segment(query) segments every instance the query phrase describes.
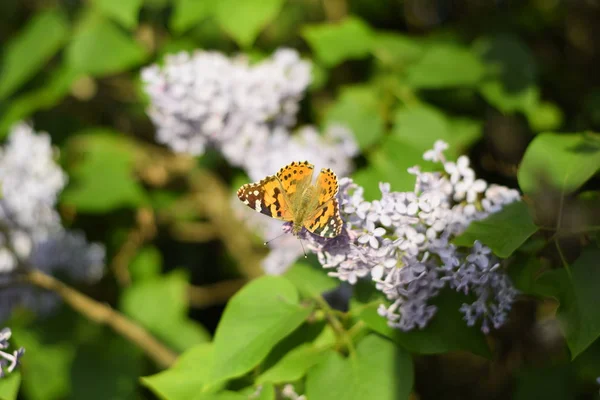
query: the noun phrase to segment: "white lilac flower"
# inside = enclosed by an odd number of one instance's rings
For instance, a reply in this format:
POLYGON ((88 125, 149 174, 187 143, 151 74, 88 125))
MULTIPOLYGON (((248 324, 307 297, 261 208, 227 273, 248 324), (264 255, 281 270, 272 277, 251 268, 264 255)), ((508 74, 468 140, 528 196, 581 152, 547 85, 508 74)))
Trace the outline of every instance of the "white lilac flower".
POLYGON ((172 150, 197 155, 202 155, 208 145, 223 151, 232 164, 242 166, 249 151, 265 144, 275 127, 288 128, 295 124, 298 105, 310 81, 310 63, 301 60, 297 51, 289 49, 279 49, 269 58, 252 66, 244 56, 230 59, 218 52, 200 51, 190 54, 184 52, 166 57, 162 67, 155 65, 145 68, 141 76, 150 99, 148 113, 157 128, 157 140, 169 146, 172 150))
POLYGON ((379 306, 379 314, 388 319, 388 325, 404 330, 423 328, 436 313, 436 307, 430 303, 443 287, 475 295, 476 299, 472 304, 463 304, 460 310, 469 326, 480 322, 483 333, 501 326, 506 320, 517 293, 509 279, 501 270, 499 261, 486 246, 476 241, 471 249, 460 248, 450 243, 453 238, 465 231, 469 224, 501 209, 504 205, 521 199, 517 191, 477 180, 466 156, 460 157, 456 163, 447 161, 442 153, 446 147, 443 142, 436 142, 435 148, 426 153, 429 160, 443 163, 445 173, 423 172, 416 166, 408 171, 416 177, 415 191, 409 192, 392 192, 388 184, 380 184, 381 199, 370 202, 363 200, 363 189, 347 178, 341 179, 339 197, 341 213, 346 225, 340 238, 325 240, 306 234, 310 249, 316 252, 323 267, 330 270, 329 275, 351 283, 370 274, 376 288, 385 295, 390 304, 379 306))
POLYGON ((13 351, 12 353, 4 351, 10 347, 9 340, 12 334, 11 330, 8 328, 3 328, 0 332, 0 378, 6 377, 6 373, 10 373, 14 371, 19 364, 21 357, 25 354, 25 349, 21 347, 18 349, 13 351))
POLYGON ((54 151, 51 145, 49 135, 45 133, 37 133, 27 124, 19 124, 12 128, 6 145, 0 148, 0 186, 1 190, 0 205, 0 285, 0 321, 8 318, 14 306, 22 306, 41 312, 50 311, 57 302, 57 298, 52 294, 38 291, 15 281, 14 277, 28 268, 36 268, 50 274, 59 272, 75 280, 93 281, 100 278, 104 262, 104 247, 98 244, 88 244, 83 233, 74 233, 65 231, 55 208, 57 199, 67 180, 66 174, 54 160, 54 151))

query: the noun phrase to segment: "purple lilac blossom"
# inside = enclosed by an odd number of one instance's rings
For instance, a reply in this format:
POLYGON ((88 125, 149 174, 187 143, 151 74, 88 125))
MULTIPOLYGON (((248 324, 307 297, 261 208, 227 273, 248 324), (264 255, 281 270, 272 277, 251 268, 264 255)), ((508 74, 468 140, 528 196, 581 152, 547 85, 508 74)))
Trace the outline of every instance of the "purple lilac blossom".
POLYGON ((22 347, 16 350, 11 353, 6 351, 10 347, 9 340, 12 334, 11 330, 8 328, 4 328, 0 330, 0 378, 5 377, 7 373, 13 372, 19 364, 21 357, 25 354, 25 349, 22 347))
POLYGON ((341 179, 339 196, 341 213, 345 223, 344 232, 338 238, 323 240, 307 233, 303 235, 325 269, 330 269, 329 275, 353 284, 360 278, 369 276, 390 303, 379 305, 379 314, 387 319, 390 326, 406 331, 425 327, 436 312, 436 307, 429 302, 445 287, 467 294, 475 294, 476 300, 471 304, 464 303, 460 309, 469 327, 481 322, 481 330, 486 333, 502 325, 506 320, 517 293, 510 280, 500 269, 500 263, 488 247, 476 241, 471 249, 459 248, 451 243, 452 239, 463 232, 472 221, 479 220, 502 209, 504 205, 521 199, 517 190, 495 185, 489 185, 481 179, 476 179, 467 157, 461 156, 456 162, 446 161, 443 152, 448 145, 439 140, 432 150, 425 153, 424 158, 442 164, 445 172, 422 172, 417 166, 408 170, 416 179, 415 189, 410 192, 392 192, 389 184, 380 184, 381 198, 370 202, 364 200, 363 189, 348 178, 341 179))
POLYGON ((37 133, 27 124, 18 124, 11 129, 6 146, 0 148, 0 185, 1 189, 0 208, 0 287, 0 321, 9 317, 13 308, 19 306, 42 312, 51 310, 57 302, 56 296, 51 293, 39 291, 18 281, 18 274, 29 268, 39 269, 48 274, 61 273, 75 280, 92 281, 99 279, 102 274, 105 252, 104 247, 96 243, 88 244, 83 233, 66 231, 62 225, 56 209, 57 197, 67 183, 67 176, 54 160, 55 152, 51 145, 50 136, 46 133, 37 133))
POLYGON ((237 166, 244 166, 246 156, 258 147, 264 147, 272 135, 275 127, 288 128, 295 125, 299 103, 310 81, 310 64, 300 59, 299 54, 292 49, 279 49, 269 58, 252 66, 244 55, 231 59, 218 52, 197 51, 192 54, 183 52, 165 57, 164 66, 153 65, 142 70, 142 79, 151 104, 147 112, 157 128, 157 141, 166 144, 174 151, 197 155, 203 154, 207 146, 212 146, 223 152, 230 163, 237 166))

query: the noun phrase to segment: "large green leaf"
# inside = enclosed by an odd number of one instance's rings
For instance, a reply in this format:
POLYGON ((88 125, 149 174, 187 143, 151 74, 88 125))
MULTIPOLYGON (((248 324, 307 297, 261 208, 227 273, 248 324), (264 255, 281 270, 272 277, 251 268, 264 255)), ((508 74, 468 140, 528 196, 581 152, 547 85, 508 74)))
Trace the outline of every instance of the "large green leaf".
POLYGON ((21 375, 19 371, 14 371, 14 372, 5 377, 0 379, 0 400, 16 400, 19 390, 21 382, 21 375))
POLYGON ((339 286, 339 280, 329 277, 322 268, 319 270, 306 263, 298 262, 285 272, 284 276, 295 285, 301 295, 309 297, 316 297, 321 295, 325 292, 333 289, 339 286))
POLYGON ((424 329, 417 329, 407 332, 392 328, 387 325, 387 320, 377 313, 378 305, 382 302, 374 302, 364 305, 357 305, 358 317, 363 321, 373 330, 391 339, 411 352, 421 354, 436 354, 459 350, 468 351, 484 357, 489 357, 490 353, 485 337, 478 327, 468 327, 459 308, 466 300, 465 296, 450 290, 444 290, 431 303, 437 306, 437 313, 424 329))
POLYGON ((209 334, 201 325, 188 319, 187 314, 187 290, 188 284, 186 275, 179 271, 174 271, 167 275, 141 281, 127 289, 123 295, 121 305, 122 310, 128 315, 139 322, 175 349, 182 351, 192 346, 209 340, 209 334))
POLYGON ((181 33, 191 28, 206 18, 213 15, 216 3, 209 0, 176 0, 175 3, 173 12, 169 23, 171 28, 176 32, 181 33))
POLYGON ((600 302, 600 270, 599 266, 600 254, 600 249, 586 249, 571 267, 571 278, 564 291, 559 295, 560 305, 558 312, 558 317, 563 327, 572 358, 576 357, 589 347, 594 341, 600 337, 600 310, 598 306, 600 302))
POLYGON ((147 202, 146 195, 142 187, 135 178, 133 169, 134 165, 135 149, 133 143, 129 141, 120 133, 104 129, 91 129, 80 133, 71 140, 69 149, 73 150, 79 157, 83 156, 83 160, 73 165, 69 170, 72 181, 62 194, 62 200, 66 203, 77 207, 80 211, 94 213, 103 213, 117 208, 130 206, 135 207, 147 202))
POLYGON ((308 370, 323 359, 325 355, 324 349, 311 344, 303 344, 292 350, 281 358, 275 365, 265 371, 256 379, 256 383, 260 384, 267 383, 272 383, 277 384, 296 381, 304 377, 308 370))
POLYGON ((344 61, 351 59, 358 59, 367 57, 372 49, 374 35, 370 27, 361 20, 355 17, 349 17, 338 23, 329 23, 307 26, 303 29, 302 34, 305 39, 309 44, 317 59, 321 61, 325 66, 331 67, 344 61))
POLYGON ((563 134, 559 133, 543 133, 536 136, 527 148, 518 172, 518 180, 522 191, 527 194, 541 193, 548 185, 564 194, 570 193, 578 189, 600 169, 600 135, 588 133, 563 134))
POLYGON ((482 126, 478 121, 462 118, 449 118, 436 108, 424 104, 415 106, 399 108, 396 113, 392 134, 403 141, 402 142, 423 153, 432 148, 436 140, 443 140, 449 144, 449 148, 446 152, 448 158, 453 158, 463 153, 482 135, 482 126))
POLYGON ((556 400, 571 399, 576 391, 576 383, 569 365, 563 364, 549 367, 535 368, 530 368, 525 370, 519 371, 515 384, 514 392, 512 398, 516 400, 528 400, 534 398, 539 398, 547 400, 556 400))
POLYGON ((288 280, 282 277, 270 276, 264 276, 253 281, 237 293, 228 303, 216 331, 214 340, 215 350, 215 360, 211 376, 211 382, 218 382, 244 374, 263 360, 274 346, 303 323, 311 311, 310 307, 300 305, 297 290, 288 280))
POLYGON ((369 399, 387 400, 408 399, 413 385, 413 370, 412 361, 409 353, 385 339, 372 333, 360 341, 357 346, 355 357, 344 358, 331 350, 321 362, 309 371, 306 384, 306 397, 311 400, 332 399, 358 400, 369 399))
POLYGON ((180 356, 172 367, 166 370, 154 375, 141 378, 142 384, 150 389, 158 396, 163 399, 172 400, 188 400, 193 398, 200 393, 208 393, 212 390, 218 390, 220 387, 215 387, 209 388, 206 384, 210 375, 213 363, 213 347, 212 343, 204 343, 192 347, 180 356))
POLYGON ((373 39, 372 52, 377 59, 388 68, 401 70, 411 63, 419 59, 422 55, 424 51, 423 45, 415 38, 395 33, 383 32, 385 33, 377 33, 373 39))
POLYGON ((372 145, 380 139, 384 133, 385 123, 382 114, 380 96, 373 86, 366 85, 360 86, 351 86, 343 88, 337 100, 327 111, 325 117, 326 122, 330 124, 336 123, 340 123, 351 129, 360 148, 363 149, 372 145))
POLYGON ((123 31, 109 20, 95 16, 91 16, 82 22, 67 48, 66 57, 69 66, 75 71, 95 76, 104 76, 119 73, 130 69, 144 62, 148 55, 145 49, 135 41, 131 35, 123 31))
POLYGON ((107 16, 117 21, 126 27, 131 29, 136 27, 138 22, 138 16, 144 0, 92 0, 93 4, 102 12, 107 16))
POLYGON ((422 89, 437 89, 453 87, 466 86, 472 87, 478 84, 482 79, 486 70, 478 57, 468 49, 454 45, 442 44, 436 44, 426 49, 425 54, 416 62, 408 67, 406 79, 409 85, 415 88, 422 89))
POLYGON ((285 0, 221 0, 215 3, 214 15, 221 28, 227 32, 241 47, 247 47, 251 46, 262 29, 277 16, 285 0))
POLYGON ((505 206, 501 211, 494 213, 482 220, 472 222, 468 227, 467 230, 453 240, 454 243, 460 246, 472 246, 475 240, 478 240, 487 246, 491 248, 496 255, 502 258, 508 257, 532 235, 538 230, 531 217, 527 204, 521 201, 517 201, 505 206))
POLYGON ((69 27, 65 15, 57 9, 53 9, 35 14, 19 34, 7 43, 3 52, 3 62, 0 69, 0 99, 6 98, 41 69, 48 61, 64 44, 69 34, 69 27))

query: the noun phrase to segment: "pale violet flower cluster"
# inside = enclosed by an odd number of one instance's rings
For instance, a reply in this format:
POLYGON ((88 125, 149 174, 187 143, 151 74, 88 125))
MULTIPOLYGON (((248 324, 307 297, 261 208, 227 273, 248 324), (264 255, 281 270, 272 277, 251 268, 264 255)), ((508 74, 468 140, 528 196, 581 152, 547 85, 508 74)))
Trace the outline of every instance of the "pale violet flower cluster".
POLYGON ((467 157, 462 156, 455 162, 446 161, 443 152, 448 145, 438 140, 433 150, 426 152, 423 158, 442 164, 444 172, 422 172, 417 166, 409 170, 416 178, 415 189, 409 192, 392 192, 389 184, 380 184, 381 199, 367 202, 363 197, 363 189, 345 177, 340 182, 340 206, 345 228, 341 236, 328 240, 323 240, 312 235, 305 234, 323 267, 331 270, 330 275, 353 284, 360 278, 369 276, 390 302, 379 307, 379 314, 386 318, 389 325, 406 331, 425 327, 437 311, 431 301, 444 287, 475 296, 476 300, 470 304, 464 303, 460 309, 469 327, 480 322, 482 331, 486 333, 504 323, 518 292, 500 268, 500 262, 487 247, 476 241, 471 249, 458 247, 451 243, 452 239, 464 231, 472 221, 480 220, 501 209, 505 205, 521 199, 517 190, 490 184, 476 178, 467 157))
POLYGON ((25 349, 22 347, 13 351, 12 353, 7 351, 10 347, 9 340, 12 334, 11 330, 8 328, 4 328, 0 330, 0 378, 5 377, 7 373, 13 372, 19 364, 21 357, 25 354, 25 349))
MULTIPOLYGON (((358 152, 358 147, 351 132, 343 126, 332 124, 321 133, 314 126, 303 126, 296 129, 296 114, 305 91, 311 81, 311 66, 293 49, 279 49, 270 57, 256 64, 250 64, 245 56, 230 58, 218 52, 198 51, 192 54, 183 53, 167 56, 163 66, 153 65, 143 70, 142 79, 150 99, 148 113, 157 128, 156 139, 178 152, 201 156, 209 146, 220 152, 230 164, 242 168, 253 182, 275 173, 290 162, 307 160, 314 164, 316 173, 322 168, 330 168, 340 176, 349 174, 352 170, 352 159, 358 152)), ((303 252, 298 240, 285 236, 269 243, 270 253, 263 262, 263 269, 270 274, 282 274, 303 252)), ((235 198, 232 202, 236 213, 266 241, 281 235, 281 223, 261 215, 246 207, 235 198)))
POLYGON ((41 311, 51 308, 57 302, 53 295, 39 292, 19 282, 18 275, 29 268, 38 269, 50 274, 60 273, 76 280, 93 281, 99 279, 103 270, 105 252, 104 247, 98 244, 89 244, 82 233, 65 230, 55 209, 57 198, 67 181, 67 176, 54 159, 54 152, 48 133, 36 133, 28 124, 18 124, 11 129, 6 145, 0 148, 0 321, 8 317, 15 306, 22 306, 41 311))
POLYGON ((184 52, 167 56, 162 67, 155 64, 142 70, 142 79, 150 99, 149 115, 157 128, 156 137, 158 142, 166 144, 174 151, 197 155, 203 154, 208 145, 222 152, 233 165, 244 166, 246 159, 251 152, 264 148, 275 128, 288 128, 295 125, 299 103, 310 80, 310 64, 300 59, 299 54, 292 49, 279 49, 269 58, 252 66, 244 55, 231 59, 218 52, 198 51, 192 54, 184 52))

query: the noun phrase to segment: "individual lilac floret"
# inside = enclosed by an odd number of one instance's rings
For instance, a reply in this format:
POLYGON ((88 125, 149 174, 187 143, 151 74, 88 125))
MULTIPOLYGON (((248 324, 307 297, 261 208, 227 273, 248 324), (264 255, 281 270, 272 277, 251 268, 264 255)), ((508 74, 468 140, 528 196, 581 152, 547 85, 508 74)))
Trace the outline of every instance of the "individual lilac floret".
POLYGON ((38 291, 17 281, 16 276, 29 268, 39 269, 49 274, 61 273, 75 280, 93 281, 99 279, 102 273, 104 262, 104 247, 98 244, 89 244, 82 233, 65 231, 55 207, 57 199, 67 180, 67 176, 54 159, 55 152, 51 145, 49 135, 45 133, 37 133, 27 124, 19 124, 11 129, 6 146, 0 148, 0 184, 2 196, 0 198, 0 285, 0 321, 8 318, 14 306, 22 306, 43 312, 52 308, 57 302, 53 294, 38 291))
POLYGON ((19 364, 21 357, 25 354, 25 349, 22 347, 18 349, 13 351, 12 353, 3 351, 9 349, 9 340, 12 334, 11 330, 8 328, 3 328, 0 332, 0 378, 5 377, 7 373, 13 372, 19 364))
POLYGON ((351 283, 369 274, 375 285, 389 300, 389 304, 379 306, 379 314, 387 318, 390 326, 405 330, 425 327, 436 312, 436 307, 429 303, 444 287, 467 294, 475 294, 476 300, 471 304, 463 304, 460 309, 469 327, 480 321, 482 331, 487 332, 502 325, 506 320, 517 293, 509 279, 501 270, 499 261, 486 246, 476 241, 471 249, 459 248, 451 243, 452 239, 463 232, 472 221, 482 219, 506 205, 521 198, 517 191, 496 185, 488 185, 484 180, 476 179, 467 157, 461 156, 456 163, 447 161, 443 152, 448 146, 439 140, 431 151, 426 152, 424 158, 442 164, 445 172, 423 172, 416 166, 408 171, 416 177, 415 190, 410 192, 392 192, 389 184, 380 184, 381 199, 367 202, 363 197, 363 189, 347 178, 341 179, 339 197, 341 214, 345 222, 344 232, 340 237, 324 242, 308 235, 309 248, 316 252, 323 267, 332 270, 329 275, 351 283))
POLYGON ((297 51, 289 49, 279 49, 269 58, 252 66, 246 57, 229 58, 219 52, 197 51, 192 54, 184 52, 167 56, 162 67, 155 65, 145 68, 142 72, 142 80, 150 100, 148 113, 157 128, 157 140, 169 146, 172 150, 197 155, 202 155, 208 145, 228 153, 230 162, 235 165, 242 165, 248 149, 252 148, 254 141, 265 141, 274 127, 292 127, 295 123, 300 101, 310 81, 310 63, 301 60, 297 51))

